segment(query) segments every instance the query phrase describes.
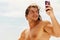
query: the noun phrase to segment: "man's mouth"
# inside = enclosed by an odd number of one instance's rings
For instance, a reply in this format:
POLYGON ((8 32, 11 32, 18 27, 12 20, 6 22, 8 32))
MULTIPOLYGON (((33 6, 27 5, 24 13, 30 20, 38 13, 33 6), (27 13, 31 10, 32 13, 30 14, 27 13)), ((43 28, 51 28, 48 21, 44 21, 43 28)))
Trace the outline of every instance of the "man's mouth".
POLYGON ((33 17, 35 17, 35 18, 39 16, 34 15, 33 17))

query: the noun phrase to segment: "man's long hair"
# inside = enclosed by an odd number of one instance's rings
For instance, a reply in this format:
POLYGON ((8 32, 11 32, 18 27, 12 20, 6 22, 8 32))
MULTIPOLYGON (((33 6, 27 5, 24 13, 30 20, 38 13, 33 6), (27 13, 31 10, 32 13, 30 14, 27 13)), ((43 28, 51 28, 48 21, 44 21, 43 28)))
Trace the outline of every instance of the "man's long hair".
POLYGON ((31 7, 36 8, 38 9, 38 13, 39 15, 38 19, 38 20, 42 20, 40 15, 39 12, 40 9, 39 9, 37 5, 32 5, 28 6, 28 7, 25 12, 25 14, 26 18, 29 12, 31 7))

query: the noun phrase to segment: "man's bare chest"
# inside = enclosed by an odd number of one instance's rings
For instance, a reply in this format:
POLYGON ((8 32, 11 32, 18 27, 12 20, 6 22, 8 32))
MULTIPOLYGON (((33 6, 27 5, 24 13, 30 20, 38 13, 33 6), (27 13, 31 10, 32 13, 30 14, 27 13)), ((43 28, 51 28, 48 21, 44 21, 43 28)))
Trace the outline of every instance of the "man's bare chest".
POLYGON ((42 37, 46 38, 44 37, 49 37, 49 35, 44 29, 45 25, 41 24, 42 25, 38 25, 31 30, 30 33, 31 37, 34 39, 38 37, 38 36, 42 38, 42 37))

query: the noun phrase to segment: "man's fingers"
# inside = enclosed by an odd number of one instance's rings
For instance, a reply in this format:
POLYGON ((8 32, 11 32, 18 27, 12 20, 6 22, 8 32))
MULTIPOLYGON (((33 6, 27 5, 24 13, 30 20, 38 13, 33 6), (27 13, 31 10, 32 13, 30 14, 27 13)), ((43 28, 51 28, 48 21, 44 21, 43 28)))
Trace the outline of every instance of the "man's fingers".
POLYGON ((51 10, 52 10, 52 7, 48 6, 46 6, 46 11, 51 10))

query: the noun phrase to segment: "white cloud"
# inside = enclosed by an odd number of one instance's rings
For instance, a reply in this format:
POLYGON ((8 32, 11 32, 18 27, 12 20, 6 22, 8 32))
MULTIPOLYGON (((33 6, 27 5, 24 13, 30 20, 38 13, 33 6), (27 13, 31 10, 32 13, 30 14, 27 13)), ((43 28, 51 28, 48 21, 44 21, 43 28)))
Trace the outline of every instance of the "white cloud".
MULTIPOLYGON (((8 17, 24 17, 24 15, 25 13, 24 12, 25 12, 25 10, 30 4, 35 3, 40 6, 42 9, 44 11, 44 7, 46 7, 44 6, 44 0, 39 0, 37 1, 37 0, 10 0, 8 1, 6 0, 8 4, 7 4, 8 6, 5 6, 5 8, 3 7, 3 10, 2 10, 3 12, 0 12, 0 16, 8 16, 8 17), (4 12, 5 11, 5 12, 4 12)), ((57 14, 57 11, 59 11, 60 10, 60 7, 58 1, 55 1, 53 0, 53 1, 51 0, 51 5, 54 7, 54 9, 57 14), (58 10, 56 11, 56 10, 58 10), (56 5, 57 5, 57 6, 56 5)), ((41 12, 44 13, 44 12, 41 12)))
POLYGON ((0 16, 4 16, 11 17, 24 17, 23 13, 18 11, 12 11, 14 12, 3 13, 5 14, 0 14, 0 16))

